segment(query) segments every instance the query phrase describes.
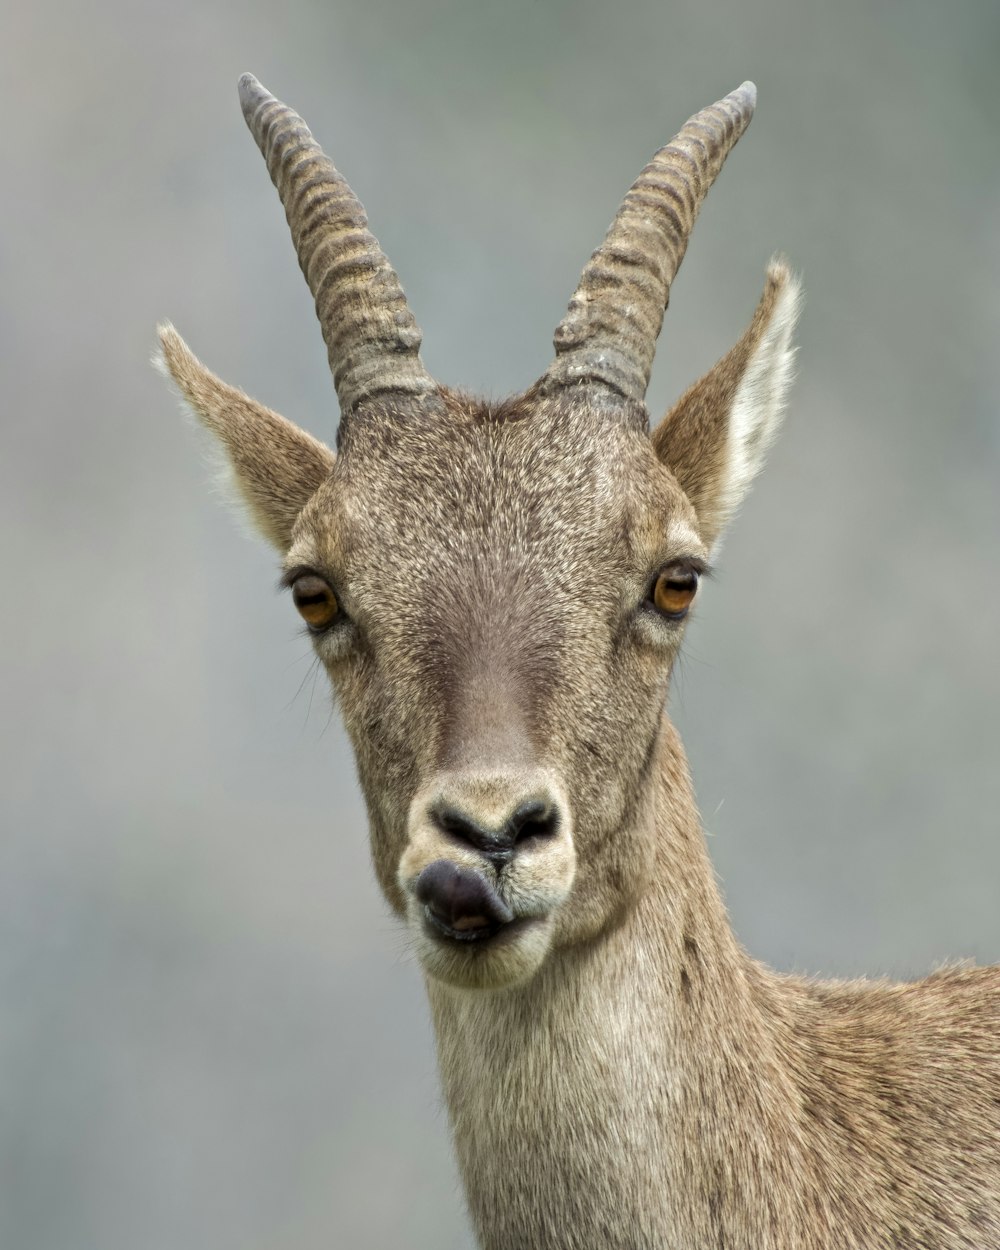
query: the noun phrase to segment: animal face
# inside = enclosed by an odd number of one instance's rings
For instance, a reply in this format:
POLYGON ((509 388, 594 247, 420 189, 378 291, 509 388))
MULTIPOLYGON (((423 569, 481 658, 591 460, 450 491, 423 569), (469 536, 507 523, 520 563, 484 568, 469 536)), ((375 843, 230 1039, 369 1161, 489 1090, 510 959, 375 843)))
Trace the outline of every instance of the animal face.
POLYGON ((497 405, 476 401, 434 383, 419 360, 420 333, 359 203, 297 116, 247 76, 240 82, 244 110, 282 197, 304 272, 313 291, 343 411, 338 455, 206 371, 169 326, 162 331, 163 363, 189 405, 222 445, 241 501, 284 559, 285 579, 332 682, 352 740, 368 805, 375 870, 391 907, 406 918, 428 974, 467 989, 497 988, 530 978, 551 950, 596 935, 628 910, 653 857, 649 774, 660 732, 671 665, 711 550, 755 473, 780 418, 789 379, 798 289, 783 263, 773 263, 753 321, 735 347, 686 393, 650 438, 644 395, 664 305, 699 204, 753 111, 750 83, 696 116, 644 169, 583 276, 555 337, 557 360, 526 394, 497 405))
POLYGON ((693 509, 628 405, 589 404, 583 387, 579 396, 530 397, 493 407, 455 397, 428 423, 388 409, 348 426, 333 473, 302 511, 284 563, 292 584, 317 577, 334 592, 337 612, 313 632, 353 742, 370 814, 373 857, 385 896, 407 917, 427 969, 460 984, 493 985, 530 975, 553 942, 574 941, 600 928, 627 904, 631 885, 648 859, 648 831, 638 809, 688 604, 707 559, 693 509))

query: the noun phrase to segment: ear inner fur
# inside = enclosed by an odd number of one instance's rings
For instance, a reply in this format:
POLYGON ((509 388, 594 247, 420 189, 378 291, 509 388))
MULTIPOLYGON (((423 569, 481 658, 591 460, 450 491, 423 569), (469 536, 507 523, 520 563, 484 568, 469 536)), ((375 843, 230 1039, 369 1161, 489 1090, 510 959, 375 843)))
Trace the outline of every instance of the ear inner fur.
POLYGON ((681 397, 651 436, 658 458, 671 470, 696 510, 702 538, 710 549, 714 547, 757 473, 780 423, 790 382, 793 354, 791 339, 798 313, 799 285, 785 262, 776 260, 769 267, 765 288, 750 325, 735 346, 681 397))

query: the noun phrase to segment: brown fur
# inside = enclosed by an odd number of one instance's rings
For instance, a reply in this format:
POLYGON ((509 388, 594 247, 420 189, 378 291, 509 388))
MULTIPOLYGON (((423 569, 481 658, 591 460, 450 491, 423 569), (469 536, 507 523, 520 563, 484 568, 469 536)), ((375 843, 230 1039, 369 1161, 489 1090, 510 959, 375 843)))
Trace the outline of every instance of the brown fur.
POLYGON ((752 325, 734 349, 686 395, 650 439, 643 407, 598 384, 536 389, 499 405, 444 391, 419 403, 383 393, 344 420, 338 456, 206 373, 171 330, 164 334, 165 363, 198 416, 220 439, 252 514, 292 571, 305 569, 328 580, 347 615, 317 642, 353 742, 369 811, 375 872, 391 908, 407 923, 426 972, 444 1087, 470 1211, 483 1250, 852 1250, 982 1250, 1000 1245, 1000 971, 945 970, 917 983, 819 983, 778 975, 751 960, 733 937, 708 859, 681 745, 665 714, 669 675, 684 631, 646 603, 656 572, 673 561, 704 562, 758 466, 779 417, 788 378, 796 288, 784 266, 774 265, 752 325), (488 880, 519 920, 508 941, 464 946, 435 938, 414 895, 416 878, 441 858, 488 880), (447 800, 495 828, 524 794, 544 794, 561 815, 558 830, 498 868, 434 823, 435 805, 447 800))

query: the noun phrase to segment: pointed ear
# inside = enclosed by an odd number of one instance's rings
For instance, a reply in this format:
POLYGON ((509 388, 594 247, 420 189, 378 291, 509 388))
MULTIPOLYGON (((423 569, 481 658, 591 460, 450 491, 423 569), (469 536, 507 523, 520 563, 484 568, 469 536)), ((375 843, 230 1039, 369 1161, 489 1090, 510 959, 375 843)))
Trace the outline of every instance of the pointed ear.
POLYGON ((171 378, 198 421, 217 439, 231 472, 236 491, 257 530, 284 554, 289 549, 294 523, 305 504, 332 471, 336 457, 332 451, 292 423, 219 380, 200 363, 170 324, 159 327, 162 354, 153 362, 171 378))
POLYGON ((775 260, 769 265, 765 289, 750 325, 735 347, 681 397, 651 436, 657 456, 674 474, 695 508, 703 539, 710 548, 714 547, 760 468, 781 421, 791 379, 794 350, 791 341, 799 310, 800 287, 784 261, 775 260))

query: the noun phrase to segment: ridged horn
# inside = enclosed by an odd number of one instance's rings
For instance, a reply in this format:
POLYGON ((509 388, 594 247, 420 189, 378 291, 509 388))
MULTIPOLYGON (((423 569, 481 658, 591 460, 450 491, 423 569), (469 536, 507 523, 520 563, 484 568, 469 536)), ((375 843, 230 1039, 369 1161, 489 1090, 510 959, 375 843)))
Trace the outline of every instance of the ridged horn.
POLYGON ((239 79, 239 94, 244 117, 260 149, 284 207, 299 262, 313 296, 341 408, 345 414, 369 397, 389 390, 419 396, 438 390, 420 359, 421 332, 407 304, 399 279, 370 231, 362 204, 314 139, 301 117, 266 91, 250 73, 239 79))
POLYGON ((656 344, 673 281, 685 253, 690 232, 703 201, 729 153, 750 122, 756 101, 756 87, 747 81, 723 99, 693 116, 670 143, 658 151, 629 190, 604 240, 583 271, 579 284, 553 339, 557 357, 542 379, 544 389, 555 389, 585 381, 602 383, 629 399, 643 401, 649 381, 656 344))

